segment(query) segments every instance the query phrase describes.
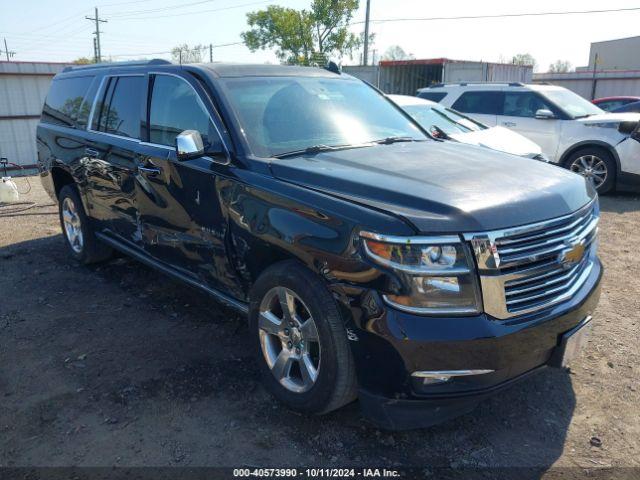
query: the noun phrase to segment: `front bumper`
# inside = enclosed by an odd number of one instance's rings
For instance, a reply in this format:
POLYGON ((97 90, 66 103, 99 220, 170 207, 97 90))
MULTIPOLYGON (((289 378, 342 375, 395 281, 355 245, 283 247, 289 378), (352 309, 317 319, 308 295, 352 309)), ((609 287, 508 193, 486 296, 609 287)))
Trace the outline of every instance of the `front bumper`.
POLYGON ((542 312, 504 320, 497 320, 485 314, 472 317, 438 318, 412 315, 386 307, 380 307, 381 313, 371 319, 371 312, 377 310, 371 305, 376 299, 368 299, 356 322, 357 341, 352 342, 358 373, 360 403, 366 416, 381 427, 391 429, 402 429, 426 427, 470 411, 484 398, 546 367, 557 365, 562 334, 573 329, 594 311, 599 299, 602 267, 598 260, 587 281, 571 300, 542 312), (411 376, 412 372, 426 370, 462 370, 467 369, 489 369, 492 373, 455 378, 443 384, 424 385, 421 379, 411 376))

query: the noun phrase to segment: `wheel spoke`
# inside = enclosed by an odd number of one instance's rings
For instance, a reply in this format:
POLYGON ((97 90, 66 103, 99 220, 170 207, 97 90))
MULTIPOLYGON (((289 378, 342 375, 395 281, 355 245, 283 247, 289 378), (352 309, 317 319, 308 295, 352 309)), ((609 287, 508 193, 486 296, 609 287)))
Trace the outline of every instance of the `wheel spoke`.
POLYGON ((283 317, 284 321, 288 323, 293 321, 296 316, 295 307, 295 300, 292 294, 286 289, 280 286, 277 293, 278 297, 283 313, 283 317))
POLYGON ((587 169, 589 168, 589 164, 587 162, 587 157, 582 157, 580 158, 580 162, 581 164, 583 169, 587 169))
POLYGON ((289 376, 291 367, 293 360, 290 350, 284 349, 280 351, 272 368, 272 372, 276 379, 281 380, 289 376))
POLYGON ((305 387, 308 387, 314 384, 317 378, 318 373, 317 370, 313 364, 311 357, 307 354, 303 354, 301 359, 299 361, 299 365, 302 378, 305 387))
POLYGON ((270 311, 266 311, 264 312, 260 312, 259 319, 259 328, 264 331, 270 334, 274 335, 278 335, 282 328, 282 320, 280 319, 270 311))
POLYGON ((305 342, 318 342, 319 339, 317 329, 315 323, 311 317, 310 317, 301 325, 300 330, 302 337, 305 342))

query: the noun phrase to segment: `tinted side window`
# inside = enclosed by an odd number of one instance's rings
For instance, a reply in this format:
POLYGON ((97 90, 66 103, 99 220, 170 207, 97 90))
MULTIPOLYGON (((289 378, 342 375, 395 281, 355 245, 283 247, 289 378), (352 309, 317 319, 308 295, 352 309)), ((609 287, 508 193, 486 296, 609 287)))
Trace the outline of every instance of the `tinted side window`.
POLYGON ((145 77, 139 76, 110 77, 103 99, 100 103, 100 111, 94 125, 98 124, 98 130, 116 135, 139 139, 140 135, 141 97, 145 77))
POLYGON ((536 111, 542 109, 553 110, 541 97, 532 92, 505 92, 503 110, 499 115, 534 118, 536 111))
POLYGON ((165 75, 156 75, 153 81, 149 114, 150 136, 150 142, 163 145, 174 146, 176 136, 185 130, 195 130, 201 133, 205 145, 221 144, 220 139, 206 109, 199 96, 187 82, 179 78, 165 75))
POLYGON ((438 102, 447 96, 447 92, 435 92, 421 91, 423 92, 419 92, 417 96, 434 102, 438 102))
POLYGON ((65 78, 52 81, 44 106, 42 116, 42 121, 46 123, 50 123, 68 126, 75 126, 79 119, 84 119, 85 123, 90 109, 90 102, 84 102, 84 98, 89 88, 94 77, 90 76, 83 77, 65 78))
POLYGON ((502 110, 502 105, 503 93, 498 91, 470 91, 462 94, 460 98, 453 104, 452 109, 467 113, 485 114, 496 115, 502 110))

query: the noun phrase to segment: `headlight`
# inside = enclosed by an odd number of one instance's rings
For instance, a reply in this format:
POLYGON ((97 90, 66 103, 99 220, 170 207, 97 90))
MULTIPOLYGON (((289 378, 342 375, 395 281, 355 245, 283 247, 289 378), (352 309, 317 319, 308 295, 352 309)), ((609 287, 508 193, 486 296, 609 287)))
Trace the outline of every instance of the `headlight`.
POLYGON ((402 284, 402 291, 384 295, 384 300, 395 308, 416 313, 439 315, 456 315, 475 314, 481 312, 481 300, 469 250, 458 236, 425 237, 391 237, 364 231, 360 233, 365 255, 374 262, 393 271, 399 278, 402 284))

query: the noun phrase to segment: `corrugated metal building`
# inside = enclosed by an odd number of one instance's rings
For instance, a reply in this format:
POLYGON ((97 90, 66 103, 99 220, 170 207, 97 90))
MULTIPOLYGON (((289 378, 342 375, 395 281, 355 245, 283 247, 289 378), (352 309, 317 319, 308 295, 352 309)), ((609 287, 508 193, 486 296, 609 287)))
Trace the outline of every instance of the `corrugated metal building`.
POLYGON ((418 89, 437 83, 472 82, 531 82, 533 70, 532 66, 525 66, 484 62, 452 60, 445 58, 392 61, 381 61, 378 66, 346 66, 342 68, 345 72, 375 85, 386 93, 395 94, 415 95, 418 89))
POLYGON ((631 37, 591 43, 588 69, 592 70, 594 69, 596 54, 598 57, 597 70, 640 70, 640 36, 631 37))
POLYGON ((589 100, 605 97, 623 95, 640 96, 640 70, 631 70, 625 71, 621 70, 599 71, 594 75, 594 71, 582 70, 581 71, 565 73, 544 73, 534 74, 533 79, 533 83, 548 83, 564 87, 576 93, 589 100))
POLYGON ((0 156, 31 170, 35 168, 36 162, 36 149, 35 138, 37 125, 45 98, 51 81, 54 75, 62 70, 68 64, 58 63, 28 62, 0 62, 0 156))

